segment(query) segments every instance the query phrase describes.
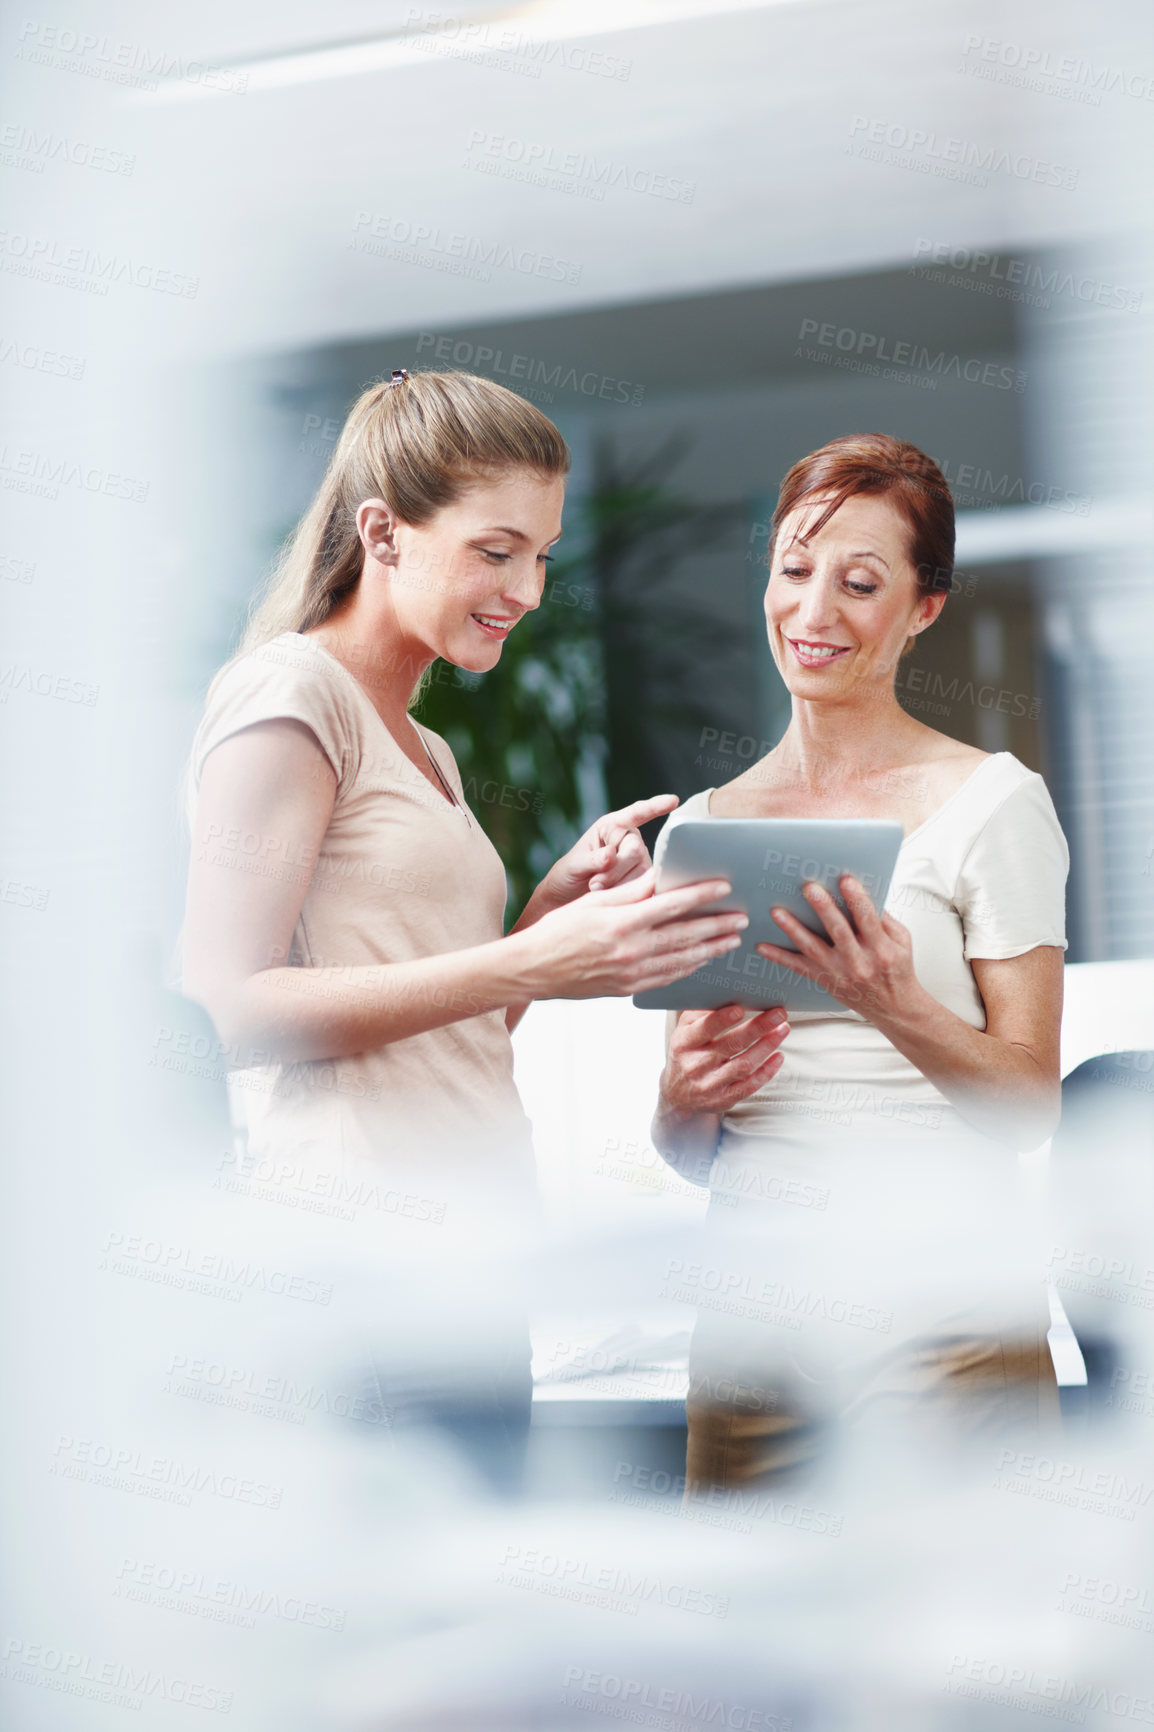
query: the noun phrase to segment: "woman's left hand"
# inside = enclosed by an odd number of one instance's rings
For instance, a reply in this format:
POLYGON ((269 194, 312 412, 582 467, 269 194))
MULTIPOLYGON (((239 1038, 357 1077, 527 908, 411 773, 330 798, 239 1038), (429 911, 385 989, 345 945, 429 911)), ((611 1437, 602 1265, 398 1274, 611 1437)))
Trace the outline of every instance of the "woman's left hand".
POLYGON ((878 911, 859 880, 846 874, 839 881, 839 889, 853 919, 850 923, 829 891, 816 881, 805 884, 803 892, 812 908, 819 916, 829 937, 814 934, 786 909, 776 906, 770 909, 774 920, 800 952, 800 956, 773 944, 759 943, 757 953, 817 983, 843 1004, 875 1023, 909 1010, 921 988, 914 971, 911 933, 888 913, 878 911))
POLYGON ((591 890, 609 889, 636 878, 647 870, 651 863, 649 853, 639 832, 641 826, 672 811, 680 803, 676 795, 669 794, 638 801, 626 808, 603 815, 551 869, 541 888, 554 906, 564 905, 591 890))

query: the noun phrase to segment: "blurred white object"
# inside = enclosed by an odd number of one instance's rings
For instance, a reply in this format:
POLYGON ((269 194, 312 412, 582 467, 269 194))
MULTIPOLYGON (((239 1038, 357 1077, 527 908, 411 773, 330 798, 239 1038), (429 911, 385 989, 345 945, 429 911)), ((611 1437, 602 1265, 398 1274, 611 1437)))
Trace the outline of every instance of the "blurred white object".
MULTIPOLYGON (((637 1224, 639 1213, 686 1221, 704 1212, 705 1192, 682 1182, 653 1150, 648 1132, 664 1057, 664 1018, 638 1013, 625 999, 538 1002, 513 1036, 519 1085, 534 1127, 537 1158, 548 1207, 571 1221, 594 1214, 606 1229, 637 1224)), ((1060 1067, 1064 1078, 1085 1061, 1109 1052, 1154 1049, 1154 960, 1071 964, 1066 967, 1060 1067)), ((1052 1324, 1048 1338, 1059 1384, 1067 1388, 1087 1383, 1084 1359, 1055 1288, 1049 1290, 1052 1324)), ((667 1368, 660 1393, 667 1402, 671 1392, 667 1368)), ((630 1397, 644 1399, 645 1391, 629 1388, 630 1397)), ((596 1393, 607 1399, 608 1390, 599 1386, 596 1393)))
POLYGON ((1154 960, 1128 960, 1070 964, 1064 970, 1065 997, 1061 1033, 1061 1070, 1063 1079, 1085 1061, 1114 1052, 1154 1050, 1154 960))

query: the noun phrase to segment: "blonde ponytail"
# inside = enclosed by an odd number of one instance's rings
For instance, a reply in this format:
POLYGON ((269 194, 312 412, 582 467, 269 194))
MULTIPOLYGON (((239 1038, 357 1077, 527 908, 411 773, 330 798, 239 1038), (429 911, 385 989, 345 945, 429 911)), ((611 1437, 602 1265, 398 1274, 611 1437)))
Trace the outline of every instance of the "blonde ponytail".
POLYGON ((364 557, 355 522, 357 508, 366 498, 383 497, 402 521, 417 527, 456 499, 470 482, 508 468, 528 468, 547 477, 567 474, 571 458, 561 434, 539 409, 494 381, 462 372, 426 372, 377 383, 363 392, 351 409, 317 495, 285 545, 252 612, 237 654, 245 654, 284 632, 308 630, 323 623, 358 584, 364 557))

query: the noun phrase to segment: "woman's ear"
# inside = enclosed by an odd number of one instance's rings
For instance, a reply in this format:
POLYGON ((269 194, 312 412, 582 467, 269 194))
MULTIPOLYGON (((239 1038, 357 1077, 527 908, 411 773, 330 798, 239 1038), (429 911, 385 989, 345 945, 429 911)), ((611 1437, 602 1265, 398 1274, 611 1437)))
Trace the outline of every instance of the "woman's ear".
POLYGON ((899 659, 903 659, 910 654, 920 633, 934 623, 939 616, 947 598, 948 591, 941 590, 923 593, 920 597, 911 630, 905 642, 899 659))
POLYGON ((357 532, 366 554, 380 564, 390 566, 396 565, 398 557, 395 536, 397 520, 387 503, 381 497, 364 501, 358 508, 356 518, 357 532))
POLYGON ((938 590, 922 594, 919 600, 913 627, 913 635, 916 636, 933 624, 939 616, 947 598, 948 590, 938 590))

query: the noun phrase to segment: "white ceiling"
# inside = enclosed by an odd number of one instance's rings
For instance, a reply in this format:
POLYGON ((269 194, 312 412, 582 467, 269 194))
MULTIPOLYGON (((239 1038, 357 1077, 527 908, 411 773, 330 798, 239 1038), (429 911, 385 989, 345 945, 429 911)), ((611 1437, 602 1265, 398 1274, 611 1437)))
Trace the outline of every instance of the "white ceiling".
MULTIPOLYGON (((282 349, 412 328, 563 311, 732 286, 837 275, 910 260, 919 239, 1010 250, 1124 228, 1149 177, 1149 103, 1114 91, 1093 105, 975 77, 971 37, 1154 78, 1154 18, 1144 0, 1111 0, 1105 5, 889 0, 853 5, 814 0, 731 9, 724 1, 678 0, 699 15, 596 34, 575 25, 571 44, 630 61, 628 78, 610 78, 552 63, 536 78, 423 50, 395 68, 181 101, 134 91, 53 65, 8 61, 6 116, 136 153, 130 178, 50 163, 43 174, 10 174, 9 225, 44 228, 74 244, 131 252, 200 279, 195 300, 137 294, 131 308, 143 341, 184 354, 282 349), (591 155, 620 171, 694 183, 692 203, 611 186, 600 201, 469 169, 467 159, 496 134, 516 143, 508 148, 591 155), (451 261, 454 243, 567 260, 580 280, 557 282, 512 265, 492 267, 488 282, 409 261, 368 256, 352 247, 356 213, 435 231, 442 249, 421 256, 451 261), (1026 154, 1077 173, 1075 190, 1036 184, 1006 169, 992 171, 984 188, 923 171, 943 159, 948 139, 1026 154), (911 166, 865 160, 849 152, 868 122, 932 135, 911 166)), ((416 7, 398 0, 335 0, 325 7, 210 3, 163 15, 141 1, 103 7, 103 40, 219 65, 397 31, 416 7)), ((453 9, 497 17, 500 0, 453 9)), ((60 319, 84 319, 83 297, 75 295, 60 319)), ((79 0, 70 10, 77 29, 86 29, 79 0)))

